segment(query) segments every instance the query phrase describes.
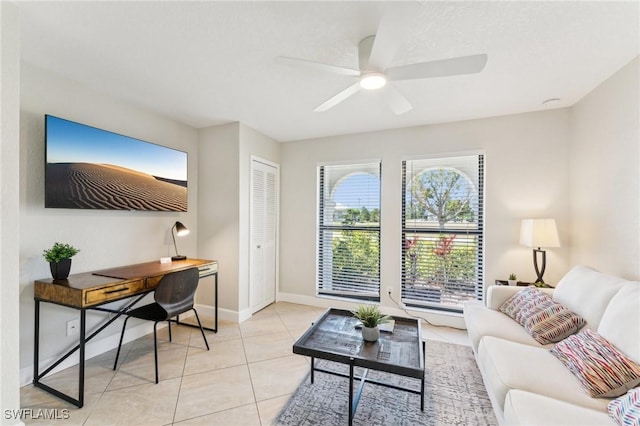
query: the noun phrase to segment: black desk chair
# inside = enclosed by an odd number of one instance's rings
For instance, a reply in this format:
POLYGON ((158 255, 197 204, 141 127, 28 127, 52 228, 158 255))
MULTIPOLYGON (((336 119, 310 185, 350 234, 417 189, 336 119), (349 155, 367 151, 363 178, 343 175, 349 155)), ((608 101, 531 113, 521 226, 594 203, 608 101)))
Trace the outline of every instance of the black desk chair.
POLYGON ((124 322, 117 353, 113 368, 115 371, 118 361, 121 347, 128 319, 132 317, 150 321, 154 321, 154 344, 155 366, 155 382, 158 383, 158 365, 157 334, 156 330, 158 322, 167 321, 169 329, 169 341, 171 341, 171 323, 169 319, 193 309, 208 351, 209 346, 196 310, 193 306, 195 293, 199 279, 199 273, 197 268, 191 268, 186 270, 170 273, 164 276, 158 284, 154 293, 155 303, 145 305, 126 312, 127 317, 124 322))

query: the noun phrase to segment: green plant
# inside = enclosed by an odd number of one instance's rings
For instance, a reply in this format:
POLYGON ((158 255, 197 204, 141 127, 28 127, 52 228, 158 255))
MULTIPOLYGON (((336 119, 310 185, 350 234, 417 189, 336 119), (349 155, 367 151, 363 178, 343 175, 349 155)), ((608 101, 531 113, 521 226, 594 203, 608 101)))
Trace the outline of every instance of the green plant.
POLYGON ((68 244, 56 242, 51 248, 43 251, 43 255, 48 262, 59 262, 65 259, 69 259, 78 253, 80 250, 68 244))
POLYGON ((510 274, 508 279, 511 280, 517 280, 517 278, 516 274, 512 273, 510 274))
POLYGON ((392 318, 387 315, 383 315, 380 311, 377 305, 359 305, 356 310, 352 312, 354 316, 362 322, 363 326, 371 328, 383 323, 387 322, 392 318))

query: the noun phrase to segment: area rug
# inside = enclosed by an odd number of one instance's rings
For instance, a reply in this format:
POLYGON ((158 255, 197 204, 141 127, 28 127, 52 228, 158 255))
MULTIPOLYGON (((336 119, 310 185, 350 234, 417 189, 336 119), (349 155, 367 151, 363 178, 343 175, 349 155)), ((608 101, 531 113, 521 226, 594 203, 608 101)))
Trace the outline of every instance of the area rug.
MULTIPOLYGON (((426 341, 425 360, 425 411, 420 411, 420 395, 379 386, 369 383, 365 384, 353 421, 354 425, 369 426, 412 425, 485 425, 490 426, 498 424, 471 349, 467 346, 431 341, 426 341)), ((346 425, 348 421, 348 379, 317 371, 314 384, 310 384, 310 373, 301 383, 276 419, 276 424, 284 426, 303 425, 346 425)), ((387 373, 369 371, 368 378, 409 388, 419 390, 420 381, 387 373)), ((347 373, 348 366, 328 361, 316 361, 319 367, 347 373)))

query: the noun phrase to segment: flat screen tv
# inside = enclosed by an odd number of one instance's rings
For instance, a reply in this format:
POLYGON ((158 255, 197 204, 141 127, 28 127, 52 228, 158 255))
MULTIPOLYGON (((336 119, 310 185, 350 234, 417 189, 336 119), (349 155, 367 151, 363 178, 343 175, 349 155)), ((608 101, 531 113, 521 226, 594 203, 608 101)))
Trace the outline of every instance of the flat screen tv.
POLYGON ((45 208, 128 210, 159 211, 187 211, 187 153, 174 149, 96 128, 50 115, 45 115, 45 208))

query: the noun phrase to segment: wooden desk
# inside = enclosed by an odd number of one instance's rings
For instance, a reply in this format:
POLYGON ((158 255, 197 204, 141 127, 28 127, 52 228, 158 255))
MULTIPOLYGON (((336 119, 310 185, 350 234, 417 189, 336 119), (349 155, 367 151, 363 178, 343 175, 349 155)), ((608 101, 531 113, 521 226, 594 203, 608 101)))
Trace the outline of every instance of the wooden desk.
MULTIPOLYGON (((84 380, 85 346, 87 342, 128 311, 147 294, 154 290, 164 275, 193 267, 198 267, 200 277, 215 276, 215 327, 207 329, 217 333, 218 319, 218 289, 217 262, 211 260, 195 259, 187 259, 163 264, 158 261, 137 264, 71 275, 65 280, 41 279, 34 282, 35 317, 34 322, 34 366, 33 385, 50 393, 79 407, 83 407, 84 393, 84 380), (40 302, 52 303, 80 310, 80 323, 79 344, 61 357, 43 372, 39 374, 39 340, 40 302), (78 399, 74 398, 40 382, 40 380, 79 349, 79 382, 78 399), (90 335, 86 336, 86 309, 98 310, 115 314, 90 335), (99 305, 129 298, 133 298, 118 310, 106 308, 99 305)), ((192 324, 180 323, 186 325, 192 324)))

